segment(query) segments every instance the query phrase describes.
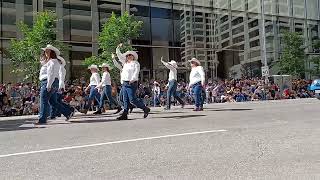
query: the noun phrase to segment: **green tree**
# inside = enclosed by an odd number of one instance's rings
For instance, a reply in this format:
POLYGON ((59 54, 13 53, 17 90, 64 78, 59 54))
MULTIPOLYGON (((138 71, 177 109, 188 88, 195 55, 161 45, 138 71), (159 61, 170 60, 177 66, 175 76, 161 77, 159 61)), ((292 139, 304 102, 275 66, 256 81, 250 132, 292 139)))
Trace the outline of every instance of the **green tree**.
POLYGON ((294 32, 284 32, 284 34, 283 39, 284 47, 280 60, 278 64, 280 68, 280 73, 282 74, 286 74, 291 75, 297 77, 302 77, 305 71, 305 65, 304 61, 305 55, 303 44, 304 46, 304 40, 300 33, 294 32))
MULTIPOLYGON (((312 76, 319 78, 320 76, 320 57, 319 55, 315 55, 315 56, 310 57, 309 61, 313 64, 313 68, 308 69, 308 71, 311 75, 312 76)), ((320 40, 318 40, 313 43, 313 48, 316 49, 320 49, 320 40)))
POLYGON ((118 79, 119 71, 114 67, 111 56, 115 51, 116 47, 121 43, 123 43, 123 47, 121 49, 122 53, 128 50, 134 50, 129 41, 132 39, 139 38, 142 26, 142 21, 138 21, 131 15, 127 11, 121 16, 117 17, 115 13, 112 13, 111 17, 104 23, 102 30, 99 35, 99 49, 101 53, 97 56, 93 56, 85 59, 84 64, 88 66, 91 64, 95 64, 100 65, 103 63, 108 63, 112 67, 113 67, 110 74, 113 79, 118 79))
POLYGON ((18 28, 21 32, 24 38, 20 39, 12 39, 10 45, 8 49, 8 56, 12 62, 13 68, 13 73, 25 75, 24 81, 29 81, 38 82, 38 75, 40 66, 40 62, 41 48, 45 47, 47 44, 51 44, 61 49, 65 49, 62 43, 56 41, 56 37, 55 26, 57 18, 54 12, 50 11, 46 11, 44 12, 40 12, 36 15, 34 23, 32 27, 29 26, 22 22, 18 23, 18 28))

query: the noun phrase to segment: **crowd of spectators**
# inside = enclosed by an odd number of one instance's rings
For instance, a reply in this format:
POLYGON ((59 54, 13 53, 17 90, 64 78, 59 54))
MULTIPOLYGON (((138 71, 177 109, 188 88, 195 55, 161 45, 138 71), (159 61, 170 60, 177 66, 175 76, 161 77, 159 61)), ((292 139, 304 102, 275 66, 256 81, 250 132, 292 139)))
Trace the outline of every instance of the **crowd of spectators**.
MULTIPOLYGON (((294 80, 291 86, 279 87, 272 82, 267 82, 261 79, 244 79, 242 80, 210 80, 204 89, 203 94, 205 103, 215 103, 238 102, 252 101, 275 100, 286 99, 309 98, 314 96, 313 92, 309 91, 308 87, 311 81, 303 80, 294 80)), ((39 87, 29 83, 19 83, 13 84, 9 83, 7 84, 0 84, 0 116, 29 115, 34 115, 39 113, 39 87)), ((138 97, 144 100, 147 106, 165 106, 166 100, 166 81, 156 81, 141 82, 137 92, 138 97)), ((72 82, 68 82, 64 93, 64 101, 74 107, 79 111, 82 110, 86 102, 86 98, 87 94, 84 90, 88 84, 83 77, 72 82)), ((177 95, 183 99, 188 104, 193 104, 192 92, 186 82, 180 81, 177 90, 177 95)), ((113 86, 113 96, 117 97, 121 87, 113 86)), ((95 110, 96 103, 91 106, 91 110, 95 110)), ((172 101, 176 104, 178 102, 172 101)))

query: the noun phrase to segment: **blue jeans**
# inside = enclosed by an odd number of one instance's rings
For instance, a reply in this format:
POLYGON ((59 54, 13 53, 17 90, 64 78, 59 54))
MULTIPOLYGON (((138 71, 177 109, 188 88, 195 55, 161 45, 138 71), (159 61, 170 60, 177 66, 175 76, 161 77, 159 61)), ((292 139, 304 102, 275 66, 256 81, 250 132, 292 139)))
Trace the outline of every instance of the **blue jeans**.
MULTIPOLYGON (((62 93, 59 93, 58 91, 57 96, 57 102, 63 105, 65 109, 69 109, 71 111, 72 109, 70 105, 65 103, 65 102, 62 101, 63 97, 62 93)), ((51 107, 50 110, 50 118, 53 119, 56 117, 61 117, 61 115, 62 113, 52 106, 49 107, 51 107)))
POLYGON ((177 86, 178 84, 176 80, 171 80, 170 82, 169 80, 169 85, 167 93, 167 108, 169 108, 170 110, 171 104, 171 97, 173 96, 181 105, 184 104, 184 103, 181 98, 177 95, 177 86))
POLYGON ((43 80, 41 81, 40 94, 40 103, 39 122, 42 123, 46 123, 48 115, 49 109, 50 111, 50 106, 52 106, 60 112, 66 117, 68 117, 71 113, 70 109, 66 109, 63 105, 57 102, 57 92, 59 85, 59 80, 56 78, 53 83, 50 92, 48 92, 46 87, 47 85, 47 80, 43 80))
POLYGON ((116 106, 117 107, 119 107, 119 105, 116 100, 112 97, 112 87, 111 85, 107 85, 103 88, 103 92, 100 98, 99 107, 99 109, 102 109, 104 104, 104 97, 106 96, 108 98, 109 102, 109 107, 111 110, 112 104, 116 106))
POLYGON ((203 88, 200 82, 199 82, 193 85, 193 87, 192 92, 193 90, 195 103, 196 108, 202 108, 203 106, 203 100, 202 96, 203 88))
POLYGON ((88 97, 87 96, 87 100, 86 104, 85 109, 89 109, 89 107, 90 107, 93 100, 96 100, 98 103, 100 100, 100 93, 97 91, 99 90, 94 88, 97 86, 93 85, 91 86, 90 87, 90 93, 88 97))
POLYGON ((160 100, 159 95, 154 95, 153 98, 153 104, 155 108, 159 102, 160 104, 160 100))
POLYGON ((142 100, 137 98, 136 93, 138 87, 138 83, 136 82, 131 84, 130 85, 128 81, 125 81, 122 86, 122 92, 124 104, 124 113, 127 114, 128 114, 129 109, 129 105, 130 103, 143 110, 147 109, 146 108, 146 107, 142 100))

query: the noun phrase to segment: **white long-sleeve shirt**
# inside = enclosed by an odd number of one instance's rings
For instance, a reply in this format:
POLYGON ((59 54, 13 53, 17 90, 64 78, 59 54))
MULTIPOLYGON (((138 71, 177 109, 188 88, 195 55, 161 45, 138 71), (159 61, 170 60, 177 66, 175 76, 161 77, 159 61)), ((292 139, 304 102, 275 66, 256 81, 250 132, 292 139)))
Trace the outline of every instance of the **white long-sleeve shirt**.
POLYGON ((168 63, 164 62, 162 62, 164 65, 165 66, 170 70, 169 75, 168 81, 175 80, 177 80, 177 69, 168 63))
POLYGON ((59 78, 59 74, 60 64, 57 59, 51 59, 46 63, 41 63, 43 64, 40 70, 39 80, 41 81, 47 79, 47 88, 51 88, 53 83, 56 78, 59 78))
POLYGON ((102 76, 101 81, 97 87, 100 87, 98 88, 103 87, 104 87, 108 85, 111 85, 111 80, 110 73, 106 71, 107 72, 104 72, 102 76))
POLYGON ((119 48, 117 48, 116 51, 116 53, 120 62, 122 63, 121 78, 121 83, 123 83, 125 81, 137 81, 139 80, 140 66, 139 62, 135 60, 136 61, 129 62, 131 63, 126 62, 126 57, 121 53, 119 48))
POLYGON ((159 86, 155 86, 154 85, 153 90, 154 95, 159 96, 161 92, 160 89, 160 87, 159 86))
POLYGON ((204 70, 202 66, 198 66, 193 68, 192 69, 190 75, 190 80, 189 87, 190 87, 195 84, 199 82, 201 82, 201 83, 204 87, 205 83, 205 74, 204 70))
POLYGON ((90 82, 89 86, 91 86, 95 85, 95 86, 99 85, 100 81, 100 77, 98 73, 92 73, 91 77, 90 78, 90 82))
POLYGON ((115 67, 121 71, 122 71, 123 67, 116 59, 113 59, 113 63, 115 67))
POLYGON ((65 65, 63 64, 60 65, 59 74, 59 89, 65 89, 65 80, 66 72, 65 65))

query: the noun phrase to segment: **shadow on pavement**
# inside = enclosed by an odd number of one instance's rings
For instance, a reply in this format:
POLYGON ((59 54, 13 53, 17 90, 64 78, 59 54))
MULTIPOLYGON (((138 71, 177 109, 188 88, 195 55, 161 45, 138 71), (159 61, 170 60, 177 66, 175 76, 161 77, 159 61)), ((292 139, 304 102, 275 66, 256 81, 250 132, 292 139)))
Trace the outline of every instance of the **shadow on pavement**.
MULTIPOLYGON (((70 123, 73 124, 90 123, 100 123, 109 122, 120 121, 115 119, 103 119, 105 120, 100 119, 98 120, 83 120, 77 121, 71 120, 70 123)), ((121 120, 121 121, 125 121, 133 120, 135 119, 130 119, 126 120, 121 120)))
POLYGON ((177 116, 173 116, 159 117, 154 117, 157 118, 161 118, 164 119, 162 118, 168 119, 166 118, 175 119, 182 119, 189 118, 200 117, 204 117, 207 115, 181 115, 177 116))
POLYGON ((250 111, 254 109, 252 109, 204 109, 204 111, 250 111))
POLYGON ((0 121, 0 132, 11 131, 27 130, 37 128, 45 128, 43 127, 34 127, 33 125, 33 121, 26 121, 25 119, 19 120, 12 120, 0 121), (28 125, 24 127, 19 127, 22 125, 28 125))
MULTIPOLYGON (((154 111, 150 110, 152 111, 148 114, 180 114, 185 112, 170 111, 154 111)), ((139 112, 132 112, 132 114, 142 114, 145 112, 141 111, 137 111, 139 112)))
POLYGON ((95 118, 100 117, 104 118, 108 117, 112 117, 115 115, 113 114, 107 114, 95 115, 91 114, 93 115, 89 114, 91 115, 77 115, 72 117, 72 119, 87 118, 95 118))

